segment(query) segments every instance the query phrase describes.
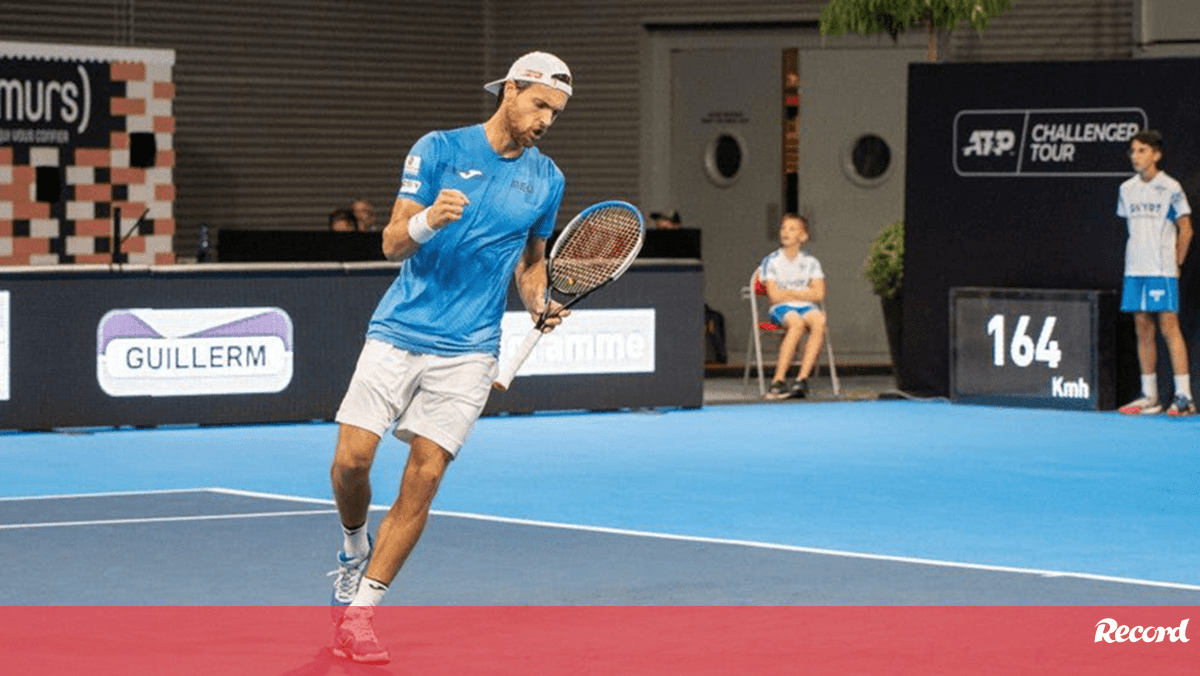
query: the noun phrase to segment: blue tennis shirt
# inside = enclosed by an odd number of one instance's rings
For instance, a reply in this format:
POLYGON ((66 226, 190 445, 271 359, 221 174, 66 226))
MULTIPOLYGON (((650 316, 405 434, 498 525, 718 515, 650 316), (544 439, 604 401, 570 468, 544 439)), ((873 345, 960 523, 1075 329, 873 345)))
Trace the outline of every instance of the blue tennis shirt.
POLYGON ((533 148, 527 148, 519 157, 508 159, 497 154, 487 141, 482 124, 427 134, 414 145, 405 161, 398 196, 429 207, 442 189, 457 189, 470 199, 461 220, 447 225, 403 263, 397 277, 381 299, 370 322, 367 335, 415 353, 451 356, 472 353, 499 354, 500 330, 510 280, 530 234, 547 239, 553 231, 564 188, 564 176, 552 160, 533 148))

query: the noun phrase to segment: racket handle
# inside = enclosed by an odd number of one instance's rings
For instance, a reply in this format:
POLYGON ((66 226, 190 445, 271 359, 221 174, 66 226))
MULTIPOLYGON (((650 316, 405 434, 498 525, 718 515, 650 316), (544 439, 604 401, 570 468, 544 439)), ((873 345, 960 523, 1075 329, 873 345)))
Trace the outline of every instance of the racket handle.
POLYGON ((542 329, 534 327, 526 336, 513 359, 509 361, 493 383, 493 387, 501 391, 506 391, 520 368, 530 355, 542 336, 542 329))

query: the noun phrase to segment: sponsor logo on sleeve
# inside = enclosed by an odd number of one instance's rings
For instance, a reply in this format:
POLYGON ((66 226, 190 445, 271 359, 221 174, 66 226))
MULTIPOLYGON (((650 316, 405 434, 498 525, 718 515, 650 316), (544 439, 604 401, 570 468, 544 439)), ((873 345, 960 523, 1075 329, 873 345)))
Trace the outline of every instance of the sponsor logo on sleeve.
POLYGON ((420 189, 422 185, 421 181, 413 179, 404 178, 401 182, 401 186, 399 192, 402 194, 416 194, 420 189))
POLYGON ((1130 140, 1141 129, 1148 125, 1148 115, 1140 108, 965 110, 955 116, 953 132, 954 143, 953 164, 956 173, 963 176, 1069 176, 1082 177, 1127 176, 1132 173, 1127 153, 1130 140))
POLYGON ((411 154, 406 157, 404 165, 404 173, 414 175, 419 174, 421 166, 422 160, 421 156, 417 155, 411 155, 411 154))

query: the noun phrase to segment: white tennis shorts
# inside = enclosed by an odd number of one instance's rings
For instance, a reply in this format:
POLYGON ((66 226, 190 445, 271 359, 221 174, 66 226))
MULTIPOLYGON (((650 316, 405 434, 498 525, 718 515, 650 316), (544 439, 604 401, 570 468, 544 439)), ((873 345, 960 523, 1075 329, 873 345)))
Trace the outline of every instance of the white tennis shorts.
POLYGON ((450 357, 411 353, 379 340, 368 339, 361 353, 349 387, 336 416, 337 422, 356 426, 381 436, 395 423, 393 434, 404 443, 411 443, 414 436, 424 437, 436 443, 455 457, 470 434, 487 401, 497 370, 496 358, 487 354, 472 354, 450 357))

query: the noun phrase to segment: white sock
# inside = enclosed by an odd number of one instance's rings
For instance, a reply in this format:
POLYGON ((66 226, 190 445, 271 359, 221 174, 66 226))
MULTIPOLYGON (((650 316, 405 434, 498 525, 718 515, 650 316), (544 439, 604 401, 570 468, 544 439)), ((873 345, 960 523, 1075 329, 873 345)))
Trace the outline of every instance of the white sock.
POLYGON ((1175 375, 1174 377, 1176 397, 1180 394, 1186 395, 1189 399, 1193 399, 1190 387, 1190 375, 1187 374, 1183 375, 1175 375))
POLYGON ((1155 401, 1158 401, 1158 391, 1157 378, 1156 374, 1141 374, 1143 395, 1155 401))
POLYGON ((344 542, 343 550, 348 557, 353 558, 365 558, 370 552, 370 545, 367 524, 365 523, 361 526, 353 530, 346 528, 343 524, 344 542))
POLYGON ((363 577, 355 598, 350 605, 360 607, 375 607, 382 601, 388 589, 388 585, 374 579, 363 577))

